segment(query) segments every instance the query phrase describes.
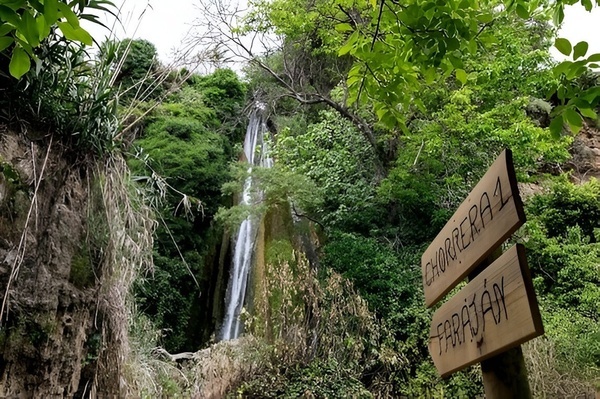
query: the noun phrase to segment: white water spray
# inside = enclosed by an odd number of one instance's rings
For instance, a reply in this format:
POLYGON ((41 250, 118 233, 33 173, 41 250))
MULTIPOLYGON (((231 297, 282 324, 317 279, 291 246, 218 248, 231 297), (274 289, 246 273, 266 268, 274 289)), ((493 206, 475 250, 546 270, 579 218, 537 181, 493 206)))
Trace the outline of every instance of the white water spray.
MULTIPOLYGON (((226 293, 226 311, 220 333, 221 340, 229 340, 237 338, 243 330, 243 324, 239 317, 244 304, 249 271, 252 263, 252 258, 257 230, 257 219, 250 214, 241 224, 235 241, 234 253, 231 272, 226 293)), ((265 105, 258 102, 250 116, 244 143, 244 151, 247 161, 250 165, 248 169, 249 175, 253 166, 272 167, 272 160, 268 155, 268 150, 264 135, 267 130, 263 114, 265 105)), ((242 197, 240 203, 246 205, 252 205, 251 191, 252 185, 252 179, 250 175, 245 182, 242 197)))

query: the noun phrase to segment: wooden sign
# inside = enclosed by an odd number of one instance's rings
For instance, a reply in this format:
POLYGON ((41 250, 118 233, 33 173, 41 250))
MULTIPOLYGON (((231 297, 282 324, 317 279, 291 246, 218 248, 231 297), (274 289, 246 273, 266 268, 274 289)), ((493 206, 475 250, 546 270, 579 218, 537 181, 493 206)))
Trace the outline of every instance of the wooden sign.
POLYGON ((421 262, 426 303, 428 307, 434 305, 475 267, 526 221, 522 203, 518 193, 517 183, 510 150, 505 150, 500 155, 424 253, 421 262))
POLYGON ((502 255, 435 312, 430 333, 429 349, 436 367, 443 377, 477 362, 484 360, 530 339, 543 334, 543 327, 540 314, 526 261, 524 247, 518 243, 502 255))

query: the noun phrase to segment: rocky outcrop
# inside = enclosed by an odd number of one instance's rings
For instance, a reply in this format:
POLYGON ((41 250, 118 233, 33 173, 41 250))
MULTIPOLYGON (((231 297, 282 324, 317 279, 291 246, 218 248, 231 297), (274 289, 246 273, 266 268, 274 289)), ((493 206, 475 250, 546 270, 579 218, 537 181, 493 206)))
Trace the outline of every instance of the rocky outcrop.
POLYGON ((94 280, 92 264, 85 253, 86 211, 87 196, 84 178, 79 171, 69 167, 62 158, 58 146, 29 143, 15 134, 5 131, 0 142, 0 162, 2 169, 0 176, 0 289, 3 302, 0 332, 0 396, 39 397, 73 396, 78 392, 86 366, 97 354, 98 348, 91 343, 94 332, 94 280))
POLYGON ((577 181, 582 183, 589 180, 591 177, 600 178, 600 129, 590 124, 585 124, 580 132, 575 138, 571 148, 572 159, 565 165, 573 171, 572 177, 577 181))
POLYGON ((125 368, 129 349, 127 331, 128 325, 126 299, 130 285, 144 262, 142 252, 151 253, 153 222, 139 223, 140 210, 133 210, 125 186, 126 166, 121 158, 93 159, 62 151, 62 146, 48 137, 34 142, 1 126, 2 134, 0 138, 0 299, 2 303, 0 319, 0 397, 118 397, 127 392, 127 378, 125 368))

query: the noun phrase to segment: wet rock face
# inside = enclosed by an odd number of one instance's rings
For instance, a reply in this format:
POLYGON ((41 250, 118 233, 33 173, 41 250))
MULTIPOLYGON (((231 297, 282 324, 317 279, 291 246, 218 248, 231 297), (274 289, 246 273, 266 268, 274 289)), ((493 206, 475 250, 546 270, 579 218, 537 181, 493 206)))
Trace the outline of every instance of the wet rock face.
POLYGON ((3 302, 3 312, 0 327, 0 397, 71 397, 82 391, 93 375, 92 371, 100 344, 95 337, 95 283, 82 285, 72 267, 76 258, 80 274, 86 267, 93 271, 90 260, 87 264, 79 256, 86 236, 87 189, 79 170, 70 167, 61 158, 57 148, 52 148, 47 156, 47 148, 26 142, 17 135, 4 133, 0 140, 0 284, 0 298, 3 302))

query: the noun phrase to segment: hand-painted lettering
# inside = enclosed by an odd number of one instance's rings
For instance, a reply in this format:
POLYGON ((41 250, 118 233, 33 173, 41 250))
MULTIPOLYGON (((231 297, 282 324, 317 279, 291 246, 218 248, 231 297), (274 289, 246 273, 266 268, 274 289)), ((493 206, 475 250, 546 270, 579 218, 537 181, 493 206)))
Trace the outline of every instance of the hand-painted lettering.
POLYGON ((440 327, 443 327, 443 323, 439 323, 437 326, 437 336, 439 340, 438 342, 439 348, 439 353, 441 356, 442 352, 442 343, 443 335, 441 331, 440 332, 440 327))
POLYGON ((458 248, 459 252, 462 252, 463 249, 460 247, 459 240, 459 233, 458 228, 455 227, 452 232, 453 242, 454 243, 456 248, 458 248))
POLYGON ((480 342, 486 329, 486 323, 490 328, 490 323, 497 325, 508 319, 505 297, 504 276, 500 277, 499 281, 495 281, 491 284, 485 279, 481 291, 474 293, 472 297, 466 298, 462 307, 442 322, 437 325, 437 339, 439 346, 440 355, 447 352, 451 348, 462 345, 468 342, 480 342), (480 316, 481 318, 481 329, 480 326, 480 316))
POLYGON ((453 338, 450 320, 445 320, 444 323, 445 346, 445 352, 449 351, 448 350, 448 345, 449 341, 451 342, 452 346, 456 346, 454 342, 452 342, 453 338))
POLYGON ((494 192, 494 197, 498 195, 500 196, 500 201, 501 207, 500 205, 499 211, 503 209, 505 205, 509 202, 510 196, 504 202, 504 199, 502 193, 502 186, 501 181, 499 175, 496 182, 496 186, 494 192))
POLYGON ((475 222, 477 221, 478 213, 478 209, 477 205, 473 205, 469 210, 469 221, 471 228, 471 241, 475 241, 475 235, 479 233, 479 229, 476 227, 475 222))
POLYGON ((430 286, 434 280, 433 273, 431 273, 431 276, 429 276, 430 269, 432 271, 432 268, 431 261, 428 261, 425 268, 425 284, 428 286, 430 286))
POLYGON ((456 258, 456 248, 452 245, 451 240, 451 239, 447 237, 445 240, 445 246, 447 257, 451 260, 455 260, 456 258), (452 252, 450 251, 452 248, 452 252))
POLYGON ((483 230, 484 228, 485 230, 485 221, 484 216, 487 209, 487 211, 489 215, 489 221, 493 221, 493 216, 491 204, 489 197, 486 191, 481 195, 480 200, 480 207, 479 205, 480 212, 480 216, 483 230))
MULTIPOLYGON (((508 319, 508 314, 507 314, 505 298, 504 289, 504 276, 502 276, 500 286, 496 283, 493 284, 493 288, 495 296, 496 302, 499 307, 501 303, 503 305, 502 306, 504 310, 505 318, 508 319)), ((499 314, 501 313, 501 309, 499 309, 499 314)))
POLYGON ((465 217, 459 226, 460 228, 460 232, 461 242, 464 250, 465 249, 470 245, 470 241, 469 239, 465 245, 465 243, 464 238, 467 232, 463 231, 463 224, 467 221, 467 217, 465 217))
POLYGON ((440 247, 437 254, 438 258, 438 262, 440 271, 443 273, 445 272, 446 268, 447 261, 446 254, 443 248, 440 247))
MULTIPOLYGON (((442 245, 437 249, 435 254, 431 260, 426 264, 424 281, 427 286, 431 286, 436 279, 446 272, 446 269, 451 266, 451 262, 456 261, 460 253, 467 249, 477 238, 486 227, 486 222, 493 221, 493 209, 488 192, 483 192, 479 200, 479 204, 473 204, 466 215, 457 226, 452 229, 450 236, 445 238, 442 245)), ((496 191, 502 191, 499 177, 496 186, 496 191)), ((506 205, 505 201, 502 206, 506 205)))
POLYGON ((460 335, 459 333, 461 326, 461 322, 460 317, 458 314, 454 313, 452 316, 452 322, 454 339, 452 340, 458 345, 462 344, 462 340, 460 335))
MULTIPOLYGON (((482 326, 483 332, 485 332, 486 324, 486 315, 488 312, 492 312, 492 316, 495 318, 493 312, 493 307, 490 292, 486 289, 482 292, 480 303, 480 307, 482 314, 482 326), (487 296, 487 303, 485 301, 487 296)), ((487 280, 484 280, 484 288, 486 288, 487 280)))

